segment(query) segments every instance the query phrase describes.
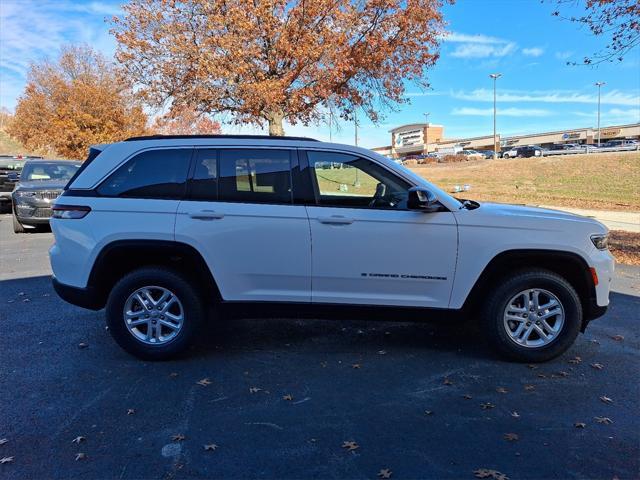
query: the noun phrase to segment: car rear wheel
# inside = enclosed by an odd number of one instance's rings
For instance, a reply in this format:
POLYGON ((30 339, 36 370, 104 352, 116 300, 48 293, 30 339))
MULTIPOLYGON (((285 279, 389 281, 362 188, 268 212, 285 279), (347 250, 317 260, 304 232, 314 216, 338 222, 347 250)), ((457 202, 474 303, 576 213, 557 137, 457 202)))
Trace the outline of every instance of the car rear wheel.
POLYGON ((119 345, 128 352, 142 359, 149 360, 163 360, 171 358, 184 351, 191 343, 198 326, 204 316, 203 302, 196 289, 186 278, 174 271, 160 267, 147 267, 133 271, 120 280, 111 291, 106 306, 106 317, 110 333, 119 345))
POLYGON ((580 300, 574 288, 562 277, 552 272, 541 270, 526 270, 506 278, 498 288, 490 294, 486 305, 484 317, 484 329, 491 344, 503 355, 513 360, 524 362, 540 362, 549 360, 565 352, 573 343, 581 327, 583 316, 580 300))

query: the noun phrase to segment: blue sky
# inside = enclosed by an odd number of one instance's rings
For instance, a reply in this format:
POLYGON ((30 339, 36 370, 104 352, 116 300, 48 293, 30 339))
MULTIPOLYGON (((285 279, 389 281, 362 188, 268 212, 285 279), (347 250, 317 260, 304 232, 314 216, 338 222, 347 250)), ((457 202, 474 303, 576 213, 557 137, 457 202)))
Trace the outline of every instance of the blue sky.
MULTIPOLYGON (((596 125, 597 97, 595 81, 606 81, 602 91, 602 125, 640 122, 640 51, 636 48, 622 63, 602 64, 596 67, 573 67, 565 65, 568 60, 579 60, 605 47, 605 40, 594 37, 585 29, 551 16, 554 6, 553 0, 541 4, 539 0, 458 0, 456 4, 445 8, 449 35, 442 45, 440 62, 427 74, 432 89, 422 90, 413 85, 406 85, 411 104, 401 106, 398 112, 388 112, 378 126, 363 120, 360 131, 361 145, 369 147, 390 144, 388 130, 401 124, 424 121, 423 112, 430 112, 430 122, 445 125, 445 135, 450 138, 490 134, 492 130, 492 83, 487 74, 498 71, 504 75, 498 81, 498 131, 504 135, 592 126, 596 125)), ((54 1, 0 0, 0 104, 12 110, 24 86, 29 63, 47 56, 55 57, 61 45, 68 43, 87 43, 110 56, 116 47, 105 19, 118 14, 120 2, 58 0, 54 1)), ((297 126, 286 126, 286 134, 311 136, 321 139, 329 139, 327 125, 297 126)), ((353 125, 343 123, 333 134, 334 141, 353 143, 353 125)), ((254 133, 262 131, 254 126, 238 127, 224 124, 225 133, 254 133)), ((580 13, 576 8, 567 14, 580 13)))

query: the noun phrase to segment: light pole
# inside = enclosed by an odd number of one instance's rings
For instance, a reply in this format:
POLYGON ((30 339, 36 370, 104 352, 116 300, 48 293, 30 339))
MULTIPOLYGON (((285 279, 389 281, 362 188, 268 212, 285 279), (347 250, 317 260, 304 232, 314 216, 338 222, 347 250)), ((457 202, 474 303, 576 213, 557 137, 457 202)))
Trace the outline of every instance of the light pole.
POLYGON ((497 79, 503 75, 500 73, 493 73, 488 76, 493 79, 493 140, 494 160, 498 159, 497 158, 497 153, 496 132, 496 87, 497 79))
POLYGON ((426 153, 428 156, 429 150, 428 137, 428 133, 429 123, 428 119, 429 119, 430 112, 425 112, 427 113, 424 113, 426 125, 425 130, 425 139, 424 141, 425 145, 426 153))
POLYGON ((600 121, 600 111, 601 91, 601 87, 607 83, 604 82, 596 82, 595 84, 598 88, 598 108, 597 119, 598 139, 597 146, 600 147, 601 140, 600 121))
POLYGON ((329 132, 330 142, 332 142, 332 121, 333 115, 331 110, 330 109, 329 116, 329 132))

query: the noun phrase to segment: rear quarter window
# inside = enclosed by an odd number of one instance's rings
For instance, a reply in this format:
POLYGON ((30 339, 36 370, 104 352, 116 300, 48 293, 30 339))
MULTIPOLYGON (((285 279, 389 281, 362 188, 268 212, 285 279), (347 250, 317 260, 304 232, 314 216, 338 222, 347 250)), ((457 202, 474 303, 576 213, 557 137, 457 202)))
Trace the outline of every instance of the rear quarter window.
POLYGON ((159 149, 145 151, 133 157, 108 177, 97 189, 98 195, 110 197, 163 199, 179 199, 184 196, 186 189, 186 182, 192 150, 188 149, 159 149))

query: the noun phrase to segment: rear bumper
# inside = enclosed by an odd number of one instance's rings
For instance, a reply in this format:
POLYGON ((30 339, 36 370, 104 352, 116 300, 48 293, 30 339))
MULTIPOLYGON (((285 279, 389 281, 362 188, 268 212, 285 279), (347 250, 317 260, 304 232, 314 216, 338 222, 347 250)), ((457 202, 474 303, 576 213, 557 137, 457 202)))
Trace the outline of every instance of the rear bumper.
POLYGON ((103 309, 104 305, 95 289, 90 287, 84 288, 75 287, 64 284, 58 281, 55 276, 52 276, 52 282, 54 289, 60 298, 71 304, 90 310, 98 310, 103 309))

